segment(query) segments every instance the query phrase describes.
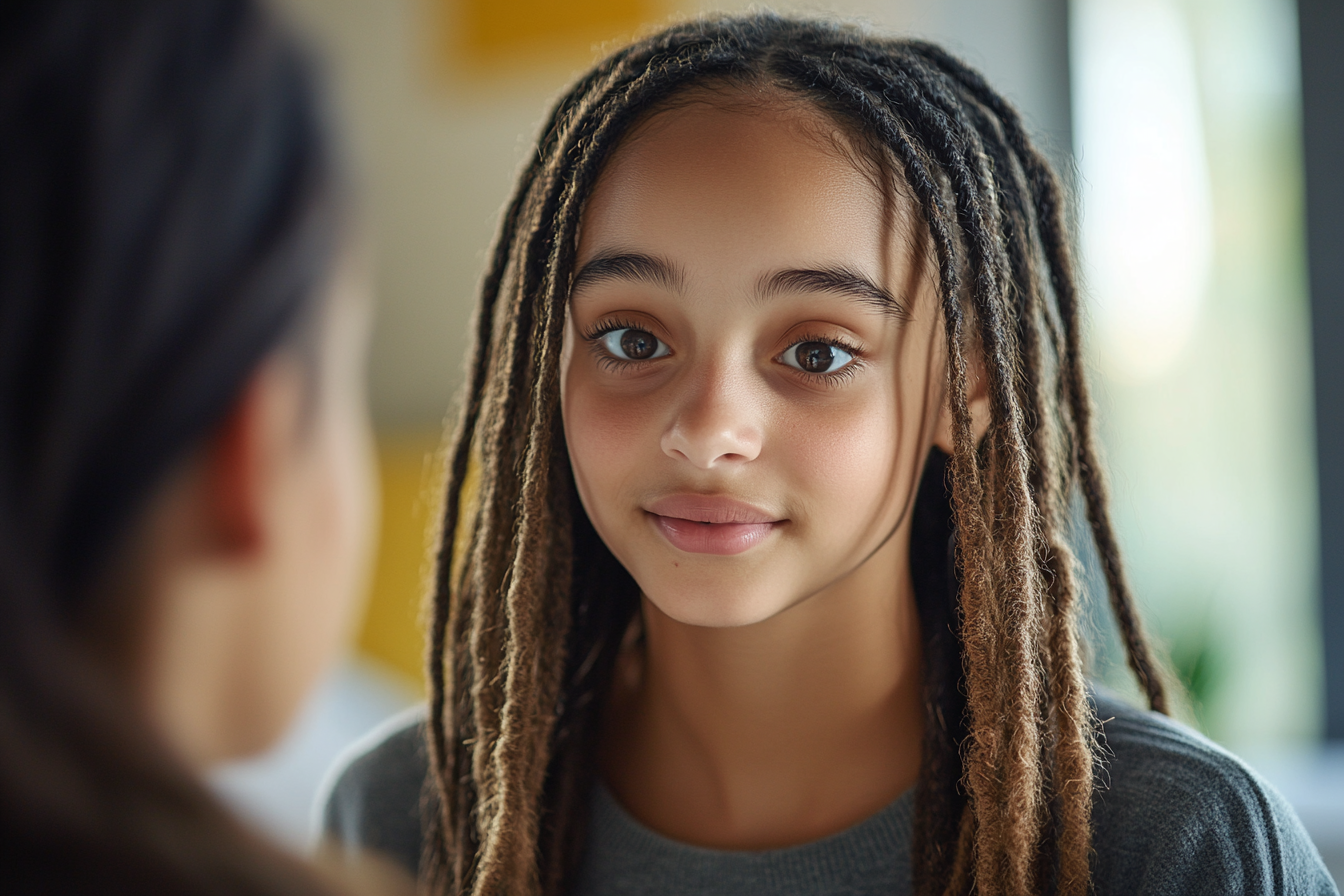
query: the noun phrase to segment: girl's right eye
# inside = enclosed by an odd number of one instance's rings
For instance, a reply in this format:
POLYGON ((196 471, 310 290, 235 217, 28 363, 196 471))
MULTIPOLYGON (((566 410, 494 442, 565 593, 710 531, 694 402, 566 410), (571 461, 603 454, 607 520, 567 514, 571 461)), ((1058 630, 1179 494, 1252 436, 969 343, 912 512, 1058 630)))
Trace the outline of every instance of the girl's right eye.
POLYGON ((670 354, 669 348, 650 332, 635 328, 622 328, 612 330, 600 336, 598 340, 606 351, 617 359, 624 361, 642 361, 656 359, 670 354))

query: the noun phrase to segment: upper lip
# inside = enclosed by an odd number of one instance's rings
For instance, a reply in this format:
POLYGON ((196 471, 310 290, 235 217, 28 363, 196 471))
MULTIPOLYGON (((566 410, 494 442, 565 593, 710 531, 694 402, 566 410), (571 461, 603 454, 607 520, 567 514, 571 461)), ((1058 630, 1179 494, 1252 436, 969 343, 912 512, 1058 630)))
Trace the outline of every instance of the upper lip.
POLYGON ((721 524, 759 524, 779 522, 779 517, 751 504, 725 496, 689 494, 675 494, 660 498, 646 508, 649 512, 660 516, 684 519, 690 521, 721 524))

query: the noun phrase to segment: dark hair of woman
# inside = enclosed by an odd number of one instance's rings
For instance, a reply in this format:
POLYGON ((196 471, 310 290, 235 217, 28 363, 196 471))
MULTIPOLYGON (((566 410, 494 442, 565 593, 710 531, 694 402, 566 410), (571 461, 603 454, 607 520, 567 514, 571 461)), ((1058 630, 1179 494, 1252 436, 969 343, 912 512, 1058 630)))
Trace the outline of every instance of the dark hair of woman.
POLYGON ((308 63, 288 33, 254 3, 241 0, 43 0, 3 4, 0 26, 0 889, 7 893, 313 893, 326 891, 310 873, 242 828, 150 727, 86 649, 98 625, 130 624, 106 580, 138 518, 170 472, 218 425, 257 365, 286 341, 306 354, 340 241, 339 180, 318 89, 308 63))
POLYGON ((915 799, 914 881, 918 894, 1088 892, 1095 723, 1085 689, 1077 623, 1079 582, 1066 534, 1070 494, 1080 491, 1131 666, 1152 708, 1165 711, 1166 697, 1126 581, 1110 516, 1080 346, 1081 312, 1061 187, 1012 106, 963 63, 928 43, 882 38, 844 26, 760 14, 676 25, 614 53, 574 86, 557 104, 507 209, 482 290, 462 415, 452 443, 430 642, 430 754, 439 807, 427 849, 436 893, 564 893, 580 860, 600 722, 619 650, 639 605, 639 588, 597 535, 577 497, 560 419, 558 368, 583 206, 613 152, 634 126, 693 88, 740 90, 809 104, 825 113, 903 181, 932 239, 946 342, 954 451, 931 456, 917 500, 911 554, 924 646, 925 737, 915 799), (989 431, 977 442, 967 401, 972 356, 982 361, 989 399, 989 431))

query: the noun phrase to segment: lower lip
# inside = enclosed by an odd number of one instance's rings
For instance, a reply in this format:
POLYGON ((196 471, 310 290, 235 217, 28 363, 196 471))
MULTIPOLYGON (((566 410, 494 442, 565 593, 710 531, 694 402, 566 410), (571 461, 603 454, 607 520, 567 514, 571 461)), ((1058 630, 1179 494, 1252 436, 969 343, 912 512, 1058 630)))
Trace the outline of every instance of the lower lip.
POLYGON ((721 555, 735 555, 748 550, 763 541, 779 523, 774 522, 760 523, 705 523, 678 518, 651 514, 654 524, 662 534, 674 547, 689 553, 721 555))

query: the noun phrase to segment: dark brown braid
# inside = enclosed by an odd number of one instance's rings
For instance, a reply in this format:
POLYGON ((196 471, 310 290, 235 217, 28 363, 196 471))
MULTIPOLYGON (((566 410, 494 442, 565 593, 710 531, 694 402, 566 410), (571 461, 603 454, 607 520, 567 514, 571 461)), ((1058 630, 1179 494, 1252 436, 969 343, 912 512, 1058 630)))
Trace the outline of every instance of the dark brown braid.
POLYGON ((580 214, 606 161, 633 123, 692 86, 734 87, 807 100, 834 118, 904 179, 928 228, 937 260, 956 450, 931 457, 917 498, 911 560, 925 647, 926 732, 916 802, 914 869, 919 894, 1088 892, 1094 723, 1086 695, 1076 624, 1079 583, 1065 534, 1068 497, 1080 487, 1132 666, 1156 710, 1166 701, 1123 574, 1097 452, 1081 354, 1080 312, 1061 188, 1013 109, 972 71, 933 45, 887 39, 835 24, 761 14, 683 23, 618 51, 581 80, 556 106, 506 213, 481 294, 462 417, 453 437, 430 636, 430 749, 435 789, 427 854, 432 892, 447 894, 563 893, 571 886, 582 849, 601 711, 623 637, 638 606, 638 587, 597 536, 576 498, 560 423, 558 362, 580 214), (991 409, 988 431, 977 444, 968 407, 972 356, 981 359, 991 409))
POLYGON ((1078 422, 1070 428, 1073 456, 1080 472, 1088 518, 1101 559, 1115 615, 1126 645, 1129 662, 1153 709, 1165 713, 1169 709, 1162 674, 1147 642, 1125 575, 1109 510, 1109 495, 1091 421, 1093 411, 1082 362, 1078 296, 1065 220, 1066 213, 1060 183, 1041 154, 1031 144, 1017 111, 986 84, 983 77, 938 47, 926 44, 921 47, 999 118, 1014 152, 1025 164, 1051 275, 1051 286, 1060 297, 1059 311, 1064 329, 1066 361, 1061 382, 1065 411, 1078 422))

